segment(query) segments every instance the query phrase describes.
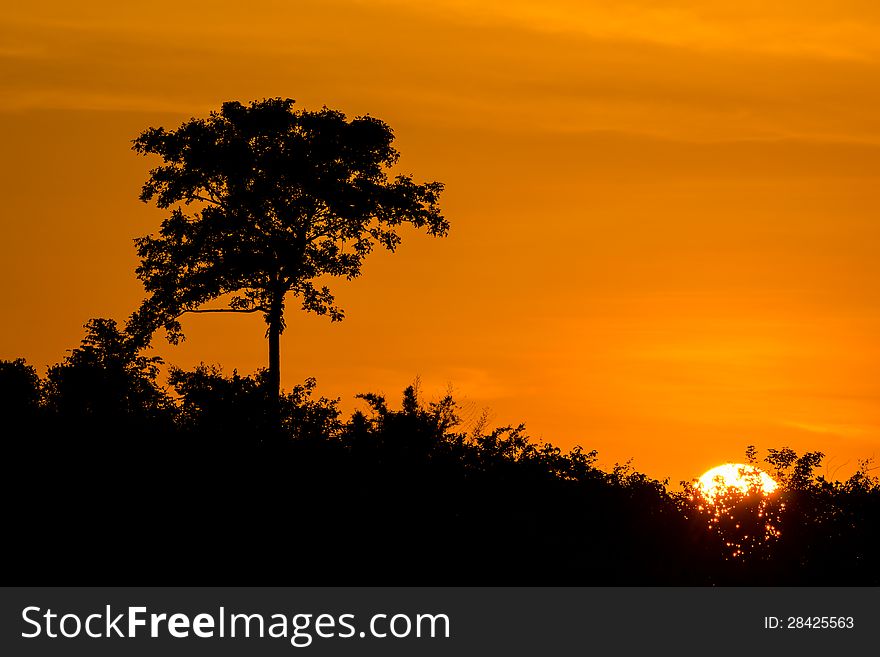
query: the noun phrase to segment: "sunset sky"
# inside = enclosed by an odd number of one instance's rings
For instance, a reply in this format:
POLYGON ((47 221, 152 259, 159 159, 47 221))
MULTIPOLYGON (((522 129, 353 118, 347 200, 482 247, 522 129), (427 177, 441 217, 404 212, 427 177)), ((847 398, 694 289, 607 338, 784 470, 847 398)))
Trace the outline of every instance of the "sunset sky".
MULTIPOLYGON (((746 444, 825 451, 831 475, 849 474, 859 457, 880 456, 880 197, 880 4, 873 1, 584 1, 344 0, 253 2, 50 2, 6 5, 0 19, 0 194, 1 358, 25 357, 42 372, 77 344, 90 317, 125 318, 142 299, 132 238, 156 230, 164 213, 136 199, 151 163, 130 151, 131 139, 148 126, 175 127, 228 101, 291 96, 302 109, 331 108, 383 118, 396 132, 402 171, 447 184, 441 205, 453 228, 446 240, 409 232, 397 255, 372 255, 360 280, 335 286, 348 318, 338 325, 291 309, 282 346, 283 384, 317 376, 320 392, 354 408, 355 392, 382 391, 396 402, 403 387, 420 375, 425 398, 437 398, 451 385, 469 420, 489 407, 493 424, 525 423, 535 439, 599 450, 603 466, 632 457, 638 470, 677 482, 725 461, 740 459, 746 444)), ((185 319, 188 342, 176 348, 156 340, 158 354, 187 368, 203 361, 249 373, 266 362, 261 318, 211 315, 185 319)))

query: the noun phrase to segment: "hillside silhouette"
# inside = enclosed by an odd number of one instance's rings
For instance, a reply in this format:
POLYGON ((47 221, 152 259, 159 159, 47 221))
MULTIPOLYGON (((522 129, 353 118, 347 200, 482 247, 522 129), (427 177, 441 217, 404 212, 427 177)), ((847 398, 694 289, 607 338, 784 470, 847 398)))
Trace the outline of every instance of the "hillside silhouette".
POLYGON ((160 360, 147 355, 111 319, 89 321, 82 344, 42 377, 22 359, 0 362, 0 396, 7 454, 10 564, 30 582, 108 582, 270 584, 667 585, 754 584, 880 585, 880 489, 867 464, 846 482, 831 482, 816 474, 822 455, 770 449, 764 466, 782 485, 771 510, 780 535, 772 540, 753 541, 742 555, 732 556, 731 535, 756 522, 753 503, 734 499, 726 533, 711 529, 691 490, 677 491, 624 465, 605 472, 595 466, 597 454, 578 448, 566 454, 551 444, 531 442, 522 426, 460 431, 453 397, 425 404, 411 385, 398 401, 363 393, 364 410, 343 418, 336 401, 316 396, 312 379, 273 400, 264 370, 247 377, 203 365, 191 371, 170 368, 165 388, 160 383, 160 360))

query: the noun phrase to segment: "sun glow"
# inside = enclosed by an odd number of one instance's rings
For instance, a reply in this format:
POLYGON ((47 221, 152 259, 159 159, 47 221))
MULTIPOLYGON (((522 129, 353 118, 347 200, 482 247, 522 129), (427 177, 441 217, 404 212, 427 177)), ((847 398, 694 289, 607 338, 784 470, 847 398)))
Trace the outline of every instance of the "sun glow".
POLYGON ((734 463, 727 463, 711 469, 702 475, 697 481, 695 489, 710 501, 714 501, 732 491, 745 495, 755 493, 766 495, 773 493, 778 487, 778 483, 765 472, 756 467, 750 465, 734 463))
POLYGON ((708 529, 717 534, 728 559, 742 559, 760 553, 781 536, 780 525, 785 504, 779 497, 770 495, 779 488, 778 483, 765 472, 755 466, 736 463, 728 463, 716 467, 704 473, 694 484, 691 499, 697 510, 706 520, 708 529))

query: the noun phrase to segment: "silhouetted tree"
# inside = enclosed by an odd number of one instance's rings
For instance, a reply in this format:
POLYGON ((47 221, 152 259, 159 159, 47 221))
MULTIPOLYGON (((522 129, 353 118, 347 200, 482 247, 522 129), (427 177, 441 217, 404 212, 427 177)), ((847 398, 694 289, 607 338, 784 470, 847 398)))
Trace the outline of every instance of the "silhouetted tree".
POLYGON ((0 426, 6 441, 5 449, 11 449, 20 454, 31 448, 35 435, 38 435, 43 427, 39 423, 41 406, 43 397, 42 384, 36 370, 27 364, 23 358, 10 361, 0 359, 0 426))
POLYGON ((280 389, 280 336, 283 330, 285 297, 289 292, 298 297, 304 309, 339 320, 344 316, 329 288, 317 282, 323 276, 341 276, 350 279, 360 276, 363 260, 377 244, 393 252, 402 240, 397 229, 407 223, 438 237, 447 234, 448 224, 437 205, 442 186, 439 182, 416 184, 408 174, 389 178, 388 170, 398 159, 389 125, 368 115, 348 121, 343 113, 325 108, 318 111, 293 111, 294 100, 277 98, 249 103, 228 102, 204 119, 191 119, 174 131, 151 127, 134 140, 135 152, 160 156, 164 163, 152 170, 140 196, 145 203, 154 199, 159 208, 174 208, 157 234, 135 240, 141 263, 136 272, 150 295, 131 322, 144 335, 163 325, 172 343, 183 337, 179 318, 187 312, 262 312, 268 328, 268 386, 276 398, 280 389), (201 308, 205 303, 230 295, 224 308, 201 308))
POLYGON ((0 416, 7 420, 11 415, 22 416, 34 414, 39 406, 42 397, 40 379, 35 369, 27 364, 24 359, 20 358, 10 361, 0 359, 0 416))
POLYGON ((86 334, 78 348, 72 350, 63 362, 49 368, 45 388, 47 409, 64 422, 79 426, 87 425, 94 430, 88 434, 97 439, 116 436, 123 440, 132 429, 140 433, 157 432, 154 421, 170 419, 171 403, 156 381, 162 360, 157 356, 146 356, 141 353, 142 348, 138 341, 119 329, 115 321, 108 319, 92 319, 85 325, 86 334))

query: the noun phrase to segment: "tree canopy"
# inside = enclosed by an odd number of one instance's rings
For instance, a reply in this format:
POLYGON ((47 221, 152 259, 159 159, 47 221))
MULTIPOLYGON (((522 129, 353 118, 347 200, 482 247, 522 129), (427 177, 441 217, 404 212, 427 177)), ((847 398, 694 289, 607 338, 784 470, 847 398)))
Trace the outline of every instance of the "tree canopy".
POLYGON ((344 317, 323 277, 355 278, 361 274, 364 258, 377 246, 393 251, 401 242, 400 227, 406 223, 436 236, 445 236, 450 226, 437 205, 443 186, 438 182, 416 183, 410 175, 388 175, 399 156, 391 127, 370 115, 348 120, 343 113, 326 108, 317 111, 293 110, 294 100, 275 98, 250 103, 228 102, 204 119, 192 118, 175 130, 151 127, 133 141, 136 153, 161 156, 163 163, 151 170, 140 196, 144 202, 154 201, 159 208, 172 208, 156 235, 148 235, 135 240, 140 261, 137 273, 149 295, 130 323, 137 335, 148 336, 162 326, 173 343, 183 338, 180 316, 189 312, 262 312, 268 325, 270 377, 278 388, 278 339, 284 327, 285 296, 291 292, 305 309, 338 321, 344 317), (221 308, 202 308, 218 298, 225 302, 221 308))

